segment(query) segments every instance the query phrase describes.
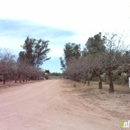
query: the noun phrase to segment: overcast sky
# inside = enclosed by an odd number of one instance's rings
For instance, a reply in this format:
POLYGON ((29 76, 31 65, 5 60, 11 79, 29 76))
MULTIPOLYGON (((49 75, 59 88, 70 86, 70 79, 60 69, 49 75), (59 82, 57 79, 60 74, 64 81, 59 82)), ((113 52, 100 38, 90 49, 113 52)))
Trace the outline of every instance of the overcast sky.
MULTIPOLYGON (((63 49, 65 44, 69 42, 74 42, 82 45, 83 46, 86 42, 88 38, 94 35, 99 32, 115 32, 122 33, 124 29, 126 33, 130 31, 130 0, 0 0, 0 47, 7 48, 17 55, 21 49, 20 45, 23 45, 26 38, 28 36, 38 39, 41 38, 44 40, 50 40, 49 47, 51 50, 49 54, 52 58, 43 65, 43 69, 50 69, 51 72, 60 72, 60 64, 59 57, 63 55, 63 49)), ((126 44, 129 44, 130 38, 127 38, 126 44)))

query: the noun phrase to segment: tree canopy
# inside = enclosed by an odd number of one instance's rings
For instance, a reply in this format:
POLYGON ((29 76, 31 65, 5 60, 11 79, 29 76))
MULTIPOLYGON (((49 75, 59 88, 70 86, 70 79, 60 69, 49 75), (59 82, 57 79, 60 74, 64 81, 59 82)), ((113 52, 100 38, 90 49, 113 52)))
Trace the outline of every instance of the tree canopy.
POLYGON ((71 58, 75 58, 78 59, 81 55, 81 46, 80 48, 81 45, 80 44, 72 43, 66 43, 64 49, 64 58, 60 57, 60 61, 62 68, 61 69, 65 71, 67 65, 70 59, 71 61, 71 58))
POLYGON ((106 37, 104 35, 102 38, 102 33, 99 32, 99 33, 93 36, 94 37, 89 37, 85 45, 86 45, 86 47, 89 55, 90 54, 95 54, 100 52, 100 53, 105 51, 105 49, 106 49, 104 44, 105 44, 106 37))
POLYGON ((49 41, 41 40, 43 39, 35 40, 37 39, 27 37, 24 43, 25 44, 20 47, 22 47, 24 51, 20 51, 19 56, 18 60, 19 59, 21 61, 25 61, 29 63, 29 64, 33 66, 37 66, 37 67, 43 64, 45 61, 50 59, 50 56, 48 59, 47 55, 50 50, 48 47, 48 45, 49 41))

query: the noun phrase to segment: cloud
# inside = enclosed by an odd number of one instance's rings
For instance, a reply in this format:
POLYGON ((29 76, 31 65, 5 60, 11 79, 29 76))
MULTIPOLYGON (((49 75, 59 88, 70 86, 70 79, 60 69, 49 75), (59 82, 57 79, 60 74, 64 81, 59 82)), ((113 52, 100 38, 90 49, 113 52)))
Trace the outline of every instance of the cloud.
POLYGON ((69 29, 80 32, 89 32, 90 30, 94 30, 98 28, 101 30, 107 29, 108 30, 118 28, 123 28, 126 26, 122 24, 125 23, 126 19, 130 16, 129 13, 128 6, 129 8, 130 4, 129 0, 111 0, 107 1, 101 0, 75 0, 77 1, 71 0, 62 0, 64 1, 58 0, 25 0, 9 0, 5 0, 1 2, 0 7, 0 17, 2 18, 17 19, 23 20, 24 19, 34 21, 41 24, 58 28, 67 29, 69 29))
POLYGON ((67 41, 73 38, 71 37, 76 37, 77 35, 76 33, 70 30, 61 29, 54 27, 46 26, 39 24, 33 22, 28 20, 24 20, 6 19, 0 19, 0 47, 11 49, 15 54, 17 54, 23 49, 19 46, 22 45, 23 45, 25 40, 27 36, 38 39, 42 38, 44 40, 49 40, 49 48, 51 48, 49 55, 50 56, 53 58, 61 56, 62 54, 63 45, 67 42, 69 42, 67 41))
POLYGON ((22 38, 20 37, 25 37, 29 36, 43 38, 41 37, 54 38, 67 37, 75 35, 75 33, 73 31, 60 29, 58 28, 47 26, 42 25, 34 23, 34 22, 26 20, 18 20, 4 19, 0 19, 0 36, 15 37, 22 38))

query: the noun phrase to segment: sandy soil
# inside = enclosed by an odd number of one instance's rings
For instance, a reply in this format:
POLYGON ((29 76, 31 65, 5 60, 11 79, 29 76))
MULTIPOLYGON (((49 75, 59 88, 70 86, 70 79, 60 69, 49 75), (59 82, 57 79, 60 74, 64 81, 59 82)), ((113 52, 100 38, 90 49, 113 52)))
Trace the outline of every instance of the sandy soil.
POLYGON ((99 96, 96 96, 96 93, 101 93, 101 91, 96 90, 87 91, 87 89, 83 87, 76 88, 72 87, 72 83, 66 80, 48 80, 34 83, 26 84, 19 86, 14 86, 2 89, 0 89, 0 130, 119 130, 118 126, 119 120, 130 117, 130 107, 129 96, 124 96, 125 94, 119 95, 121 94, 114 94, 113 98, 109 94, 105 96, 105 92, 99 96), (118 101, 119 99, 124 100, 124 104, 120 101, 118 101))

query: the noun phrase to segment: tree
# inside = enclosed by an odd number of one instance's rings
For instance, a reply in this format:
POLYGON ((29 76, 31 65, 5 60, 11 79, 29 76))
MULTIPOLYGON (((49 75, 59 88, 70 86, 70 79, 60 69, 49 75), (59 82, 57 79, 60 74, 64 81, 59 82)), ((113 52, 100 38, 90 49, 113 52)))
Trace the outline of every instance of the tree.
POLYGON ((105 73, 107 74, 109 81, 109 92, 112 93, 114 92, 113 77, 113 70, 115 70, 120 66, 123 64, 122 55, 122 54, 124 51, 121 45, 122 43, 121 44, 121 39, 115 34, 110 35, 109 33, 106 38, 106 44, 105 42, 106 46, 105 44, 106 48, 106 51, 104 53, 100 54, 99 58, 100 62, 101 63, 103 68, 105 69, 105 73))
POLYGON ((89 53, 86 47, 84 49, 83 47, 82 56, 85 57, 89 55, 89 53))
POLYGON ((29 63, 30 65, 37 66, 37 67, 43 64, 45 61, 51 59, 47 57, 48 52, 49 54, 50 48, 49 50, 48 45, 49 41, 41 40, 43 39, 35 40, 37 39, 27 37, 23 46, 21 46, 24 50, 25 51, 20 51, 19 56, 18 60, 19 59, 21 61, 25 61, 29 63))
POLYGON ((106 49, 104 43, 105 45, 105 39, 106 39, 104 35, 102 38, 102 33, 99 32, 99 33, 95 35, 92 37, 88 38, 88 40, 86 44, 85 44, 87 49, 83 51, 84 53, 83 52, 84 56, 86 53, 90 54, 94 54, 104 52, 105 50, 106 49))
POLYGON ((14 59, 15 56, 9 52, 7 51, 3 51, 5 52, 2 52, 0 59, 0 73, 3 77, 3 83, 4 85, 7 79, 7 77, 8 79, 11 74, 12 76, 12 72, 14 71, 14 66, 13 66, 15 62, 14 59))
POLYGON ((15 78, 15 82, 17 82, 18 79, 21 84, 21 81, 26 81, 26 83, 29 79, 29 81, 32 80, 42 79, 43 77, 43 73, 42 69, 34 66, 32 66, 25 62, 17 61, 16 66, 16 68, 13 74, 14 74, 15 78))
POLYGON ((121 75, 124 74, 123 79, 124 79, 124 83, 127 84, 128 83, 128 79, 130 76, 130 51, 125 51, 125 52, 122 56, 123 64, 122 65, 118 67, 118 72, 119 76, 123 76, 121 75))
POLYGON ((98 53, 95 57, 95 54, 94 56, 92 55, 88 56, 89 60, 89 64, 90 68, 91 72, 90 70, 92 77, 98 77, 99 79, 99 89, 102 89, 102 77, 101 76, 105 71, 101 62, 100 61, 98 54, 99 55, 98 53))
MULTIPOLYGON (((88 75, 88 74, 91 75, 90 79, 91 78, 94 76, 98 76, 99 78, 99 89, 102 89, 102 81, 101 74, 103 73, 103 69, 101 64, 100 63, 98 56, 100 54, 106 51, 105 43, 106 41, 106 37, 101 35, 103 34, 99 32, 99 33, 93 36, 94 37, 89 37, 88 40, 85 45, 86 47, 84 48, 82 52, 82 56, 86 58, 83 59, 86 61, 87 66, 90 66, 86 68, 89 70, 87 70, 87 74, 86 77, 88 77, 88 75)), ((89 82, 89 78, 88 78, 88 82, 89 82)))
POLYGON ((88 85, 90 85, 90 81, 92 77, 91 68, 91 66, 89 60, 91 60, 87 57, 80 57, 79 59, 71 58, 71 59, 68 63, 67 70, 66 68, 66 73, 69 77, 69 79, 79 82, 81 82, 85 84, 86 84, 87 79, 88 81, 88 85))
POLYGON ((65 44, 64 53, 64 57, 62 57, 64 58, 60 57, 60 60, 62 68, 61 68, 64 72, 66 70, 68 62, 69 62, 71 58, 75 58, 78 59, 81 55, 81 49, 80 44, 71 43, 67 43, 65 44))
POLYGON ((64 73, 66 69, 66 64, 64 59, 61 57, 60 58, 60 63, 62 68, 61 69, 64 73))

